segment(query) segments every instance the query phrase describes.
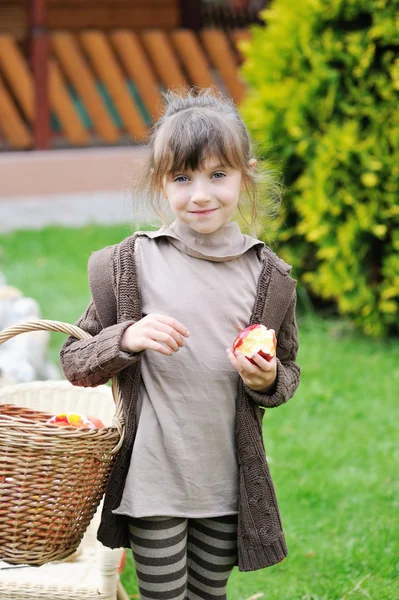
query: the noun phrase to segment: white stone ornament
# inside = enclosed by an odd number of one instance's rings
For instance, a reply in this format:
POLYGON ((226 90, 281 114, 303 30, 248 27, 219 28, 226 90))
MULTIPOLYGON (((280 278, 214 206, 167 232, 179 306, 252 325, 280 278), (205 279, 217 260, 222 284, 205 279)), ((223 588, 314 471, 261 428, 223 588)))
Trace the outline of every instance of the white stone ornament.
MULTIPOLYGON (((47 355, 50 341, 50 331, 33 331, 18 335, 0 346, 0 388, 14 383, 48 379, 61 379, 60 370, 47 359, 47 355)), ((5 277, 0 270, 0 330, 7 328, 18 323, 41 319, 41 313, 39 304, 34 298, 24 297, 20 290, 12 286, 7 285, 5 277)))
POLYGON ((8 351, 0 351, 0 369, 3 375, 13 379, 19 383, 23 383, 33 381, 37 378, 33 367, 26 358, 21 356, 18 352, 8 350, 8 351))

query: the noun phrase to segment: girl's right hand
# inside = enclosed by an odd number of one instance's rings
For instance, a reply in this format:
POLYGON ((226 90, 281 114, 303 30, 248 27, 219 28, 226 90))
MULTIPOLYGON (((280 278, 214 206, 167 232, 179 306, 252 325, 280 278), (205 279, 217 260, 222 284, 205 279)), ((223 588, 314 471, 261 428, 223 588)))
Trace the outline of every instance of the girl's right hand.
POLYGON ((173 352, 177 352, 179 348, 184 346, 184 337, 189 337, 190 333, 184 325, 172 318, 164 315, 154 314, 149 314, 127 328, 122 336, 120 346, 122 351, 133 353, 145 350, 153 350, 165 355, 170 356, 173 352))

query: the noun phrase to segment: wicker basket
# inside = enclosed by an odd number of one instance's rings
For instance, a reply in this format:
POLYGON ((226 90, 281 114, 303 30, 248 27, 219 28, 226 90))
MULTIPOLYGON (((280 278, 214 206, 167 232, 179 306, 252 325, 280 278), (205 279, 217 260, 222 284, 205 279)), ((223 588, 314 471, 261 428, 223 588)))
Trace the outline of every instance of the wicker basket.
MULTIPOLYGON (((39 565, 68 557, 76 550, 102 498, 114 459, 123 441, 124 425, 120 392, 117 379, 112 380, 112 394, 109 387, 85 388, 75 387, 65 381, 48 381, 19 384, 0 389, 0 560, 13 564, 39 565), (107 425, 100 429, 78 429, 44 424, 48 417, 61 412, 76 412, 99 417, 107 425)), ((19 334, 37 330, 46 330, 66 333, 80 339, 90 339, 89 334, 75 326, 55 321, 39 320, 18 324, 0 332, 0 344, 19 334)))

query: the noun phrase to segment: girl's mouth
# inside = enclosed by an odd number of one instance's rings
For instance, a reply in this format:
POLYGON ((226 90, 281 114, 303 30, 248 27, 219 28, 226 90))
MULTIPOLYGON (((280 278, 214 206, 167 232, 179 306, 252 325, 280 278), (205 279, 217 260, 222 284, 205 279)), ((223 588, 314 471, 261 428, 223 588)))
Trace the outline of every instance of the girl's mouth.
POLYGON ((210 214, 216 211, 218 209, 214 208, 216 209, 212 209, 204 211, 193 211, 192 214, 201 215, 205 215, 210 214))

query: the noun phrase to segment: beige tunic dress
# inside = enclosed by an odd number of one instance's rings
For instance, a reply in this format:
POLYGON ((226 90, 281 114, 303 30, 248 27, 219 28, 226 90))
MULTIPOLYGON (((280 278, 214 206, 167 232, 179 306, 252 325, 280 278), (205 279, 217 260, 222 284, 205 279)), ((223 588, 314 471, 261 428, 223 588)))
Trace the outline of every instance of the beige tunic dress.
POLYGON ((237 222, 230 222, 212 234, 201 234, 177 220, 155 232, 143 232, 138 240, 135 259, 138 268, 143 317, 150 313, 162 314, 175 318, 190 330, 191 336, 186 339, 185 346, 171 356, 166 356, 154 351, 145 351, 141 359, 141 385, 137 411, 138 425, 130 466, 121 503, 114 513, 136 517, 169 516, 204 518, 238 513, 238 467, 235 443, 235 411, 237 387, 239 375, 226 356, 225 349, 231 346, 238 332, 236 325, 242 328, 248 326, 255 300, 258 280, 261 269, 260 252, 263 242, 241 233, 237 222))

